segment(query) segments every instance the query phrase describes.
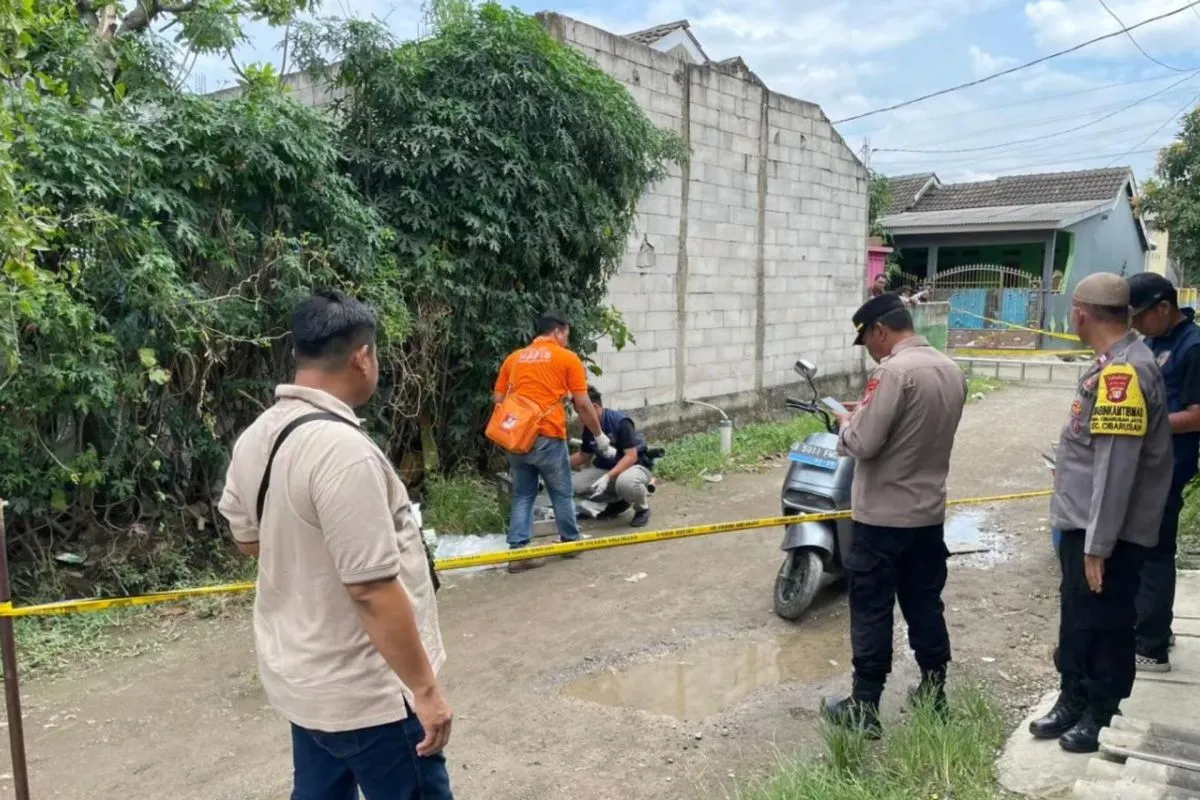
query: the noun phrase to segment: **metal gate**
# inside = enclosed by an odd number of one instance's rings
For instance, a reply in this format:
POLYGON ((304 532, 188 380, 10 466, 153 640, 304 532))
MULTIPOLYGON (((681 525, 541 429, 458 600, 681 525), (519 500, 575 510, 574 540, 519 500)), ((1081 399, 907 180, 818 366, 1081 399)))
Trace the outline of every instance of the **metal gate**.
POLYGON ((1010 329, 1014 326, 1036 327, 1040 321, 1042 300, 1041 281, 1028 273, 1015 268, 996 265, 968 265, 936 273, 931 281, 935 300, 949 302, 949 329, 1010 329))

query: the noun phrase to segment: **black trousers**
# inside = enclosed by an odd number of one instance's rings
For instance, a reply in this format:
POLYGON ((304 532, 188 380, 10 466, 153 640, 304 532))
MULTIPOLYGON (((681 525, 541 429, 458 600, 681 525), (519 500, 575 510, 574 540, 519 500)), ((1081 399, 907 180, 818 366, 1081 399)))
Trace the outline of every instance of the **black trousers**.
POLYGON ((943 670, 952 657, 941 595, 946 583, 948 554, 942 525, 918 528, 881 527, 854 522, 854 538, 847 564, 854 674, 857 681, 881 687, 892 669, 893 615, 897 599, 909 631, 909 641, 922 672, 943 670))
POLYGON ((1168 659, 1176 584, 1176 558, 1179 518, 1183 504, 1183 484, 1173 484, 1169 493, 1159 533, 1159 542, 1155 547, 1146 549, 1136 601, 1137 619, 1136 636, 1138 653, 1158 660, 1168 659))
POLYGON ((1059 656, 1063 693, 1088 706, 1105 723, 1118 708, 1120 701, 1129 696, 1135 679, 1135 644, 1136 602, 1140 572, 1146 548, 1120 541, 1105 563, 1102 593, 1093 593, 1087 584, 1084 556, 1085 532, 1081 530, 1063 531, 1059 553, 1061 566, 1059 656))

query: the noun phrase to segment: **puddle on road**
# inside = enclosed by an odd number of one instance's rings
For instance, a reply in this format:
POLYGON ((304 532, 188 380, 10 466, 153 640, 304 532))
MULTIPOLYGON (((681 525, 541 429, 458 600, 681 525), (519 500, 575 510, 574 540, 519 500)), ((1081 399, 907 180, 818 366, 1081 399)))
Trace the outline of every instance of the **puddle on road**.
POLYGON ((587 676, 569 685, 564 691, 571 697, 611 707, 634 708, 682 720, 699 720, 729 708, 761 688, 790 683, 802 684, 820 682, 850 670, 849 645, 839 630, 833 638, 827 634, 792 635, 769 640, 710 640, 681 652, 619 670, 613 669, 587 676))
POLYGON ((980 509, 954 512, 947 520, 944 527, 945 543, 953 559, 952 565, 974 568, 988 568, 1006 562, 1010 556, 1010 543, 1002 527, 990 520, 988 512, 980 509))
POLYGON ((966 511, 955 513, 947 519, 944 527, 945 541, 947 548, 952 555, 981 552, 990 549, 990 545, 983 543, 983 530, 986 514, 980 511, 966 511))

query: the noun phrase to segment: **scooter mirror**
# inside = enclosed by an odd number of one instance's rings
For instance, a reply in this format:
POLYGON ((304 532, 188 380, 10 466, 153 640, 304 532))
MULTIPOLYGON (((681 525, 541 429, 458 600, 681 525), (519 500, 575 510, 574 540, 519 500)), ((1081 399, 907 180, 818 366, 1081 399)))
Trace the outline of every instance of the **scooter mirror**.
POLYGON ((794 363, 794 369, 799 375, 810 379, 816 375, 817 371, 817 366, 808 360, 800 359, 794 363))

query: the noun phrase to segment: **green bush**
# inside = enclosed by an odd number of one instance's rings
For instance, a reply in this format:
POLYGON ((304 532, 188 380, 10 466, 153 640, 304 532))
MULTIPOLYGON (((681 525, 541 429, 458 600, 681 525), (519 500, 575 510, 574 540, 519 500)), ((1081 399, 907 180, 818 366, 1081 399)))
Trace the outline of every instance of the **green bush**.
POLYGON ((359 22, 322 29, 343 66, 338 78, 354 97, 333 116, 297 103, 270 68, 243 68, 241 96, 221 101, 180 91, 180 57, 138 15, 174 14, 183 42, 201 52, 224 52, 243 12, 280 24, 309 0, 201 0, 177 6, 138 6, 114 38, 97 36, 87 5, 20 4, 21 15, 0 12, 0 230, 5 236, 0 257, 0 496, 8 500, 16 589, 21 597, 144 591, 183 582, 226 562, 215 498, 233 438, 271 401, 272 387, 290 376, 287 317, 293 303, 319 285, 340 287, 373 304, 381 320, 381 395, 364 412, 370 430, 393 458, 418 453, 430 471, 480 462, 488 450, 482 432, 491 381, 503 355, 527 339, 538 311, 557 306, 576 318, 583 348, 603 330, 623 345, 624 325, 601 301, 626 248, 638 198, 683 149, 674 136, 656 130, 620 85, 518 12, 435 1, 436 35, 399 47, 377 26, 359 22), (54 555, 82 556, 84 564, 57 565, 54 555))

